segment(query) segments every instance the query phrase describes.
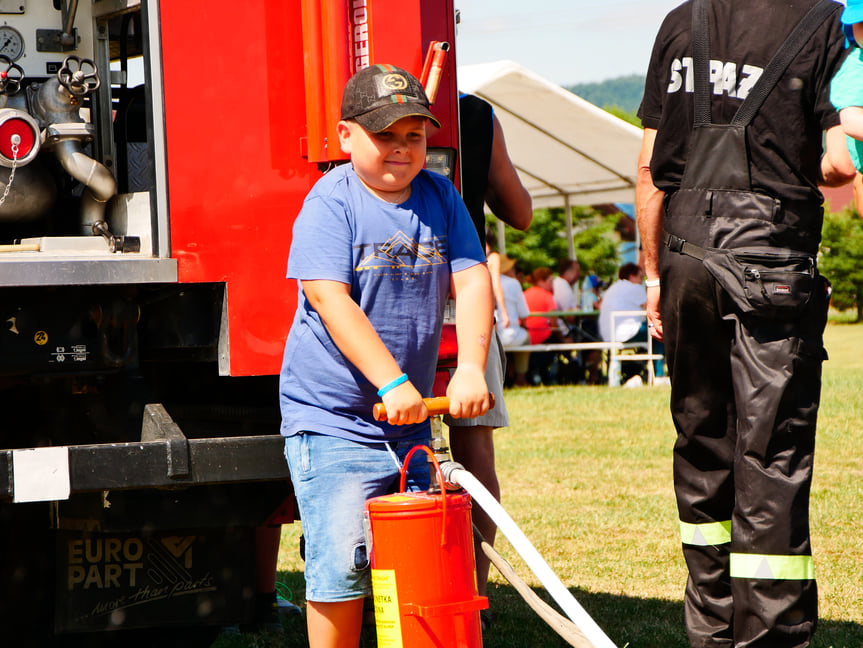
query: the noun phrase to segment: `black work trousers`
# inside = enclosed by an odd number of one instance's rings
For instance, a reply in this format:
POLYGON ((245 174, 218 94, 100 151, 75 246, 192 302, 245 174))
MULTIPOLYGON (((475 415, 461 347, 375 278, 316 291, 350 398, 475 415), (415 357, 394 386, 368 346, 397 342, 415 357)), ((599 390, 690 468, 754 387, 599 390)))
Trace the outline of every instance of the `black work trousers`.
POLYGON ((827 311, 826 282, 799 318, 781 320, 741 314, 698 260, 663 248, 661 258, 661 304, 667 364, 671 381, 671 410, 678 437, 674 449, 674 478, 684 555, 690 573, 684 598, 687 631, 692 648, 801 648, 809 645, 817 620, 817 591, 812 568, 808 514, 817 411, 820 397, 823 335, 827 311))

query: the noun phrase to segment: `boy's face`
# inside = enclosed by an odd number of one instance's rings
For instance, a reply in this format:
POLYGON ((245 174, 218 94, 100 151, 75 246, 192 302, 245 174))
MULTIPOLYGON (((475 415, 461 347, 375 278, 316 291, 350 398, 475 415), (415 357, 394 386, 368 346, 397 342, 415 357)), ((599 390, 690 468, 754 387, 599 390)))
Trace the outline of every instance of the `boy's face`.
POLYGON ((391 194, 403 191, 424 166, 426 153, 426 119, 422 117, 410 116, 398 120, 385 130, 375 133, 369 132, 353 121, 340 121, 337 128, 342 151, 349 154, 356 173, 365 184, 376 192, 387 194, 391 194))
POLYGON ((854 23, 852 27, 855 43, 859 46, 863 46, 863 23, 854 23))

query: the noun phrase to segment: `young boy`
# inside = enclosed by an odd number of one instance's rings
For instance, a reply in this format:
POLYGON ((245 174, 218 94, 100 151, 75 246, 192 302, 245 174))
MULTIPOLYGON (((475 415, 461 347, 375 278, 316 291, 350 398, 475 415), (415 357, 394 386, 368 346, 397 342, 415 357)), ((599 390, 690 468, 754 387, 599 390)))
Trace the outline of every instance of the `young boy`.
POLYGON ((848 44, 851 50, 831 82, 830 91, 830 101, 839 112, 842 126, 847 138, 847 145, 852 161, 858 172, 863 172, 863 49, 863 0, 848 0, 841 16, 841 20, 848 44))
MULTIPOLYGON (((298 309, 286 345, 280 381, 281 429, 306 541, 305 568, 308 630, 311 648, 358 646, 361 627, 363 598, 371 592, 363 527, 364 501, 397 489, 400 466, 410 448, 429 441, 428 412, 421 398, 431 394, 445 303, 450 290, 457 301, 458 368, 447 388, 453 416, 479 416, 490 407, 484 373, 492 324, 493 298, 484 254, 460 196, 447 178, 424 170, 427 121, 439 127, 419 80, 392 65, 374 65, 355 74, 345 86, 338 132, 341 148, 352 160, 326 174, 309 193, 295 225, 287 275, 300 281, 298 309), (383 400, 389 421, 381 424, 372 419, 373 403, 383 400)), ((408 483, 416 489, 428 487, 428 466, 419 453, 408 471, 408 483)))

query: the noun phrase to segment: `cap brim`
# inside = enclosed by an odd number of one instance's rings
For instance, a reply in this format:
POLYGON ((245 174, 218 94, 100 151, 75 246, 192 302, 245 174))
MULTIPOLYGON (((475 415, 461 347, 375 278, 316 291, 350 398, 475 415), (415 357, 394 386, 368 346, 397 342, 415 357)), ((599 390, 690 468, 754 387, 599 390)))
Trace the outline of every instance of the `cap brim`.
POLYGON ((863 5, 856 5, 852 6, 846 6, 841 16, 841 23, 848 25, 852 25, 863 21, 863 5))
POLYGON ((379 132, 384 130, 400 119, 412 116, 427 118, 439 129, 442 125, 427 107, 417 103, 402 103, 383 106, 353 118, 366 130, 370 132, 379 132))

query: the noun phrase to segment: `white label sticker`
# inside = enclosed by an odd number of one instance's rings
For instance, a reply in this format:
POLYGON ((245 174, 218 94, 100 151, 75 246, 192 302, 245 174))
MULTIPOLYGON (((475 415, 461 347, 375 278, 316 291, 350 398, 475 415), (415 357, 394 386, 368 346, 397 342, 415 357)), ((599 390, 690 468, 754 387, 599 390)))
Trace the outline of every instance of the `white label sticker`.
POLYGON ((17 450, 12 450, 14 502, 56 501, 68 499, 71 491, 69 468, 68 446, 17 450))

